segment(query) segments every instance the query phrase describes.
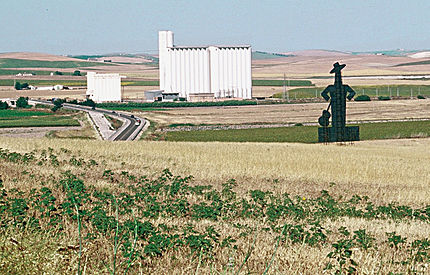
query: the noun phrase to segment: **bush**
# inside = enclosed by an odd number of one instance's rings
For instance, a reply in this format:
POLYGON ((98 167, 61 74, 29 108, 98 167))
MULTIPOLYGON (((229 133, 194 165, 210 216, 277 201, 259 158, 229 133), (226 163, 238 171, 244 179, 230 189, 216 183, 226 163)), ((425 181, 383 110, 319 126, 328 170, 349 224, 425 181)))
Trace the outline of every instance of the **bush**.
POLYGON ((16 107, 19 108, 25 108, 29 107, 28 102, 28 98, 22 97, 20 97, 16 102, 16 107))
POLYGON ((51 106, 46 104, 35 104, 35 108, 50 109, 51 109, 51 106))
POLYGON ((54 112, 55 112, 62 107, 63 107, 64 100, 60 99, 55 99, 53 103, 54 105, 51 110, 54 112))
POLYGON ((53 74, 58 75, 63 75, 63 73, 59 71, 55 71, 55 73, 53 74))
POLYGON ((380 96, 379 95, 378 100, 391 100, 391 97, 389 96, 380 96))
POLYGON ((68 101, 67 103, 73 104, 77 105, 78 103, 79 102, 75 99, 68 101))
POLYGON ((81 72, 79 70, 75 70, 73 73, 73 76, 81 76, 81 72))
POLYGON ((355 101, 371 101, 370 97, 367 95, 361 95, 357 96, 354 100, 355 101))
POLYGON ((425 97, 421 95, 418 95, 417 98, 420 99, 425 99, 425 97))
POLYGON ((0 101, 0 110, 4 110, 9 108, 9 104, 8 106, 7 102, 0 101))
POLYGON ((22 89, 21 86, 20 82, 16 82, 14 87, 15 87, 16 90, 21 90, 22 89))
POLYGON ((78 104, 84 106, 95 107, 96 105, 96 104, 92 99, 88 99, 85 101, 78 104))

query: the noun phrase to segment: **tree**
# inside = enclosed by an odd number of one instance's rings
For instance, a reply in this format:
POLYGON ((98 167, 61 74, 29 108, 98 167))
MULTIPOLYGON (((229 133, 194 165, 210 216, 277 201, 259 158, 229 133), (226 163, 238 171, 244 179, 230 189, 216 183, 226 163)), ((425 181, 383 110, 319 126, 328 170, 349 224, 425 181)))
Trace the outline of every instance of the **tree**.
POLYGON ((51 109, 54 113, 55 112, 62 107, 63 107, 64 100, 60 99, 55 99, 53 103, 54 105, 55 106, 51 109))
POLYGON ((87 99, 87 100, 81 103, 81 105, 86 106, 92 107, 96 107, 96 103, 91 99, 87 99))
POLYGON ((63 75, 63 73, 59 71, 55 71, 55 73, 53 74, 58 75, 63 75))
POLYGON ((73 73, 73 76, 81 76, 81 72, 79 70, 75 70, 73 73))
POLYGON ((9 108, 9 106, 7 102, 0 101, 0 110, 4 110, 9 108))
POLYGON ((29 106, 28 103, 28 99, 24 97, 20 97, 16 102, 16 107, 19 108, 27 108, 29 106))
POLYGON ((15 87, 16 90, 21 90, 22 89, 21 86, 20 82, 16 82, 14 87, 15 87))
POLYGON ((21 89, 27 89, 29 85, 28 83, 25 83, 21 84, 21 89))

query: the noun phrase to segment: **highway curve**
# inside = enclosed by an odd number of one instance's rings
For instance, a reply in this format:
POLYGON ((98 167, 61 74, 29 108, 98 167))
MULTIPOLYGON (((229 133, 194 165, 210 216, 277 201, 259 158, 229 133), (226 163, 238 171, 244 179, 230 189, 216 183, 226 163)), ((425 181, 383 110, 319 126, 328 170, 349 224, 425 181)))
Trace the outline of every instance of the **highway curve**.
MULTIPOLYGON (((138 135, 147 122, 143 119, 128 115, 123 113, 96 108, 97 109, 92 109, 91 107, 72 104, 64 103, 62 108, 76 110, 87 112, 97 112, 109 115, 118 119, 122 118, 126 120, 125 126, 119 128, 109 139, 114 141, 127 140, 134 140, 138 135), (139 119, 141 121, 139 125, 136 125, 136 123, 139 119)), ((51 101, 31 99, 28 101, 32 102, 50 105, 55 105, 51 101)))

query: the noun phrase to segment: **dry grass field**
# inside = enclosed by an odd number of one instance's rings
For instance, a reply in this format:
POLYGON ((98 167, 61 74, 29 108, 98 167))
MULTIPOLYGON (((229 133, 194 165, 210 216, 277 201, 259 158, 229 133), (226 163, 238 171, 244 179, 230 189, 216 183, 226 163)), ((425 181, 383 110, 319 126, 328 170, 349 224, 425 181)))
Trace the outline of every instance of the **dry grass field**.
MULTIPOLYGON (((323 109, 327 108, 327 103, 309 103, 307 104, 290 104, 268 105, 251 106, 219 107, 179 108, 164 110, 143 112, 138 114, 157 123, 161 126, 165 126, 171 124, 178 124, 191 123, 196 125, 201 124, 233 124, 284 123, 316 123, 323 109)), ((416 118, 430 118, 430 100, 403 100, 360 102, 347 102, 347 120, 352 121, 398 120, 416 118)))
POLYGON ((185 274, 189 273, 212 274, 321 274, 325 268, 332 266, 328 273, 355 271, 359 274, 417 273, 424 274, 428 273, 430 224, 428 219, 430 170, 430 139, 357 142, 353 145, 221 143, 113 142, 73 140, 0 138, 0 147, 10 152, 1 151, 0 173, 6 196, 0 197, 1 205, 5 210, 0 237, 0 272, 5 273, 75 273, 80 269, 89 274, 128 271, 132 274, 185 274), (155 215, 159 209, 185 201, 191 205, 181 204, 184 212, 178 208, 170 213, 155 215), (30 194, 35 207, 28 202, 29 211, 23 209, 19 194, 30 194), (41 229, 35 229, 19 210, 38 219, 41 229), (160 172, 167 167, 174 176, 195 176, 190 182, 160 172), (284 211, 279 201, 287 192, 292 200, 284 211), (203 185, 211 185, 218 192, 196 191, 203 185), (147 202, 129 202, 152 193, 147 202), (56 213, 63 213, 57 226, 48 225, 55 221, 56 213), (74 205, 80 209, 82 218, 77 220, 74 205), (56 206, 39 214, 37 206, 42 208, 56 206), (83 242, 79 258, 79 240, 83 242), (139 182, 147 187, 140 190, 139 182), (143 176, 155 180, 150 183, 143 176), (226 184, 232 178, 237 182, 226 184), (80 232, 78 221, 83 224, 80 232), (283 213, 279 217, 275 209, 283 213))

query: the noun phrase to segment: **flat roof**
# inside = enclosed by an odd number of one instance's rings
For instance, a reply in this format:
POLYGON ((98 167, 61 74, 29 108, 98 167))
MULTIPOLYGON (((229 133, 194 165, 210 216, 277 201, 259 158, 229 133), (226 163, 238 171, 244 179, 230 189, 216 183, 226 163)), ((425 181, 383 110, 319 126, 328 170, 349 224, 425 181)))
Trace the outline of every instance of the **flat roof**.
POLYGON ((208 45, 204 46, 179 46, 167 47, 170 49, 205 49, 210 47, 225 48, 249 48, 252 46, 250 45, 208 45))

